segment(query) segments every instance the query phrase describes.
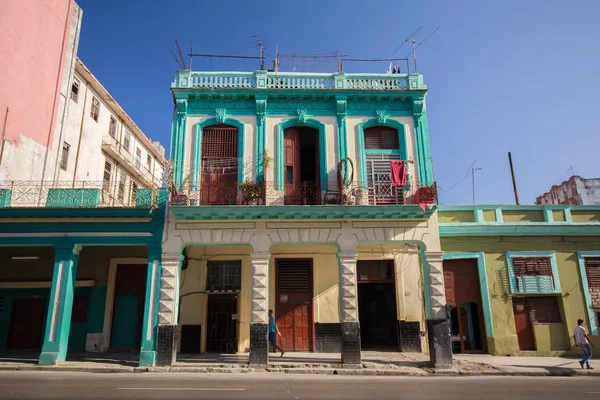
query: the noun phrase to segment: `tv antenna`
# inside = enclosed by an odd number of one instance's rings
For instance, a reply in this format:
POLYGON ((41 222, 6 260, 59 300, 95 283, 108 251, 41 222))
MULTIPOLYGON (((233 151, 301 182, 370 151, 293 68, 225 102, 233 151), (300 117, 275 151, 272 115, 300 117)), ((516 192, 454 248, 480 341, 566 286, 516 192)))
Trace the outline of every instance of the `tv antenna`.
POLYGON ((570 170, 570 174, 571 176, 575 175, 574 167, 576 166, 573 165, 569 165, 569 168, 564 172, 569 172, 570 170))
POLYGON ((417 56, 416 49, 422 45, 441 28, 437 27, 434 31, 429 34, 423 41, 419 42, 418 42, 411 38, 412 47, 412 51, 408 53, 405 57, 405 58, 411 55, 412 53, 413 57, 413 63, 414 61, 413 67, 414 73, 418 73, 417 60, 417 56))
POLYGON ((262 40, 261 41, 257 35, 254 35, 253 37, 258 45, 260 50, 260 57, 259 55, 260 61, 260 70, 264 70, 264 44, 262 40))
POLYGON ((404 45, 405 44, 409 42, 413 37, 421 31, 423 27, 421 26, 418 28, 413 32, 392 52, 391 56, 392 56, 398 52, 404 45))
MULTIPOLYGON (((172 49, 168 50, 172 56, 181 69, 182 70, 183 70, 187 69, 184 57, 177 39, 175 38, 174 37, 175 51, 172 49)), ((191 46, 191 41, 190 44, 191 46)))

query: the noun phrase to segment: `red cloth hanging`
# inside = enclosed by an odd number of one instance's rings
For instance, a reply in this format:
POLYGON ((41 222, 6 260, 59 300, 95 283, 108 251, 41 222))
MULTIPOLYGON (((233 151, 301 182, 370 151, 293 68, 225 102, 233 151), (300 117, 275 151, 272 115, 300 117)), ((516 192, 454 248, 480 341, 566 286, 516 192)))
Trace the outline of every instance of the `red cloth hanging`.
POLYGON ((402 186, 406 185, 406 175, 405 162, 401 160, 390 160, 391 176, 391 180, 392 186, 402 186))

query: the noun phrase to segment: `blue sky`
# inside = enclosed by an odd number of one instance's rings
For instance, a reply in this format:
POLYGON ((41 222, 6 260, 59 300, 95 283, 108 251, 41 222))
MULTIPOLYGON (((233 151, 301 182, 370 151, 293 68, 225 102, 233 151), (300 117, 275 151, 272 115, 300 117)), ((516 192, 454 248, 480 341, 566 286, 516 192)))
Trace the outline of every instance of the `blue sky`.
MULTIPOLYGON (((472 164, 483 169, 476 172, 476 201, 480 204, 512 204, 514 200, 506 152, 512 151, 521 203, 532 204, 537 196, 569 177, 571 164, 576 174, 587 178, 599 176, 600 78, 599 23, 600 1, 513 0, 507 1, 434 1, 372 0, 368 3, 332 0, 276 1, 220 1, 76 0, 84 11, 79 50, 80 57, 148 136, 160 140, 168 149, 173 105, 168 88, 177 66, 169 53, 176 36, 186 53, 191 39, 196 52, 253 55, 258 53, 252 37, 256 34, 267 42, 266 56, 272 55, 277 44, 281 53, 326 54, 337 50, 354 57, 387 58, 408 35, 422 25, 422 30, 416 38, 422 39, 439 26, 440 30, 418 49, 418 66, 429 88, 428 103, 429 130, 436 178, 441 189, 441 202, 446 205, 472 203, 471 176, 464 179, 472 164)), ((231 69, 238 68, 252 69, 253 63, 197 60, 193 68, 231 69)), ((358 72, 374 72, 387 66, 353 65, 358 72)), ((410 50, 405 45, 395 56, 405 57, 410 50)))

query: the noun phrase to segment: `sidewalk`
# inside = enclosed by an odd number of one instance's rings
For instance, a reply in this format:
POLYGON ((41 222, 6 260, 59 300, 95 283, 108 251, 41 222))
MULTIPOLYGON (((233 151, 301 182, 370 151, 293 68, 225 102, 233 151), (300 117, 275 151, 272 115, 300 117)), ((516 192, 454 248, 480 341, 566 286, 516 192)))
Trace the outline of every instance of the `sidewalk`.
MULTIPOLYGON (((422 376, 448 375, 459 376, 600 376, 600 361, 597 365, 598 369, 588 370, 581 369, 577 359, 557 357, 502 357, 486 355, 455 355, 453 368, 444 370, 435 370, 429 366, 429 356, 421 353, 408 353, 363 351, 362 356, 362 364, 357 366, 345 366, 340 363, 340 355, 336 353, 286 353, 283 358, 272 352, 267 369, 260 369, 249 367, 247 354, 179 354, 176 363, 169 367, 138 367, 136 355, 102 354, 84 354, 70 356, 66 362, 56 366, 39 366, 34 358, 0 357, 0 371, 51 371, 113 373, 137 372, 204 373, 283 373, 306 374, 422 376)), ((596 363, 592 360, 593 368, 596 363)))

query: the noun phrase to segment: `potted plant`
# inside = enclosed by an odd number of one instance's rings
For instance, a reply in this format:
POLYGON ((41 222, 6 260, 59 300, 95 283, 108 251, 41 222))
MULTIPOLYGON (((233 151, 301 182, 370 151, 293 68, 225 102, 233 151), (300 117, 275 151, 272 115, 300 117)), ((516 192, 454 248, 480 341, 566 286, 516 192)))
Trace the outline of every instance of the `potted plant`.
POLYGON ((262 191, 262 184, 258 183, 248 180, 247 180, 240 184, 240 188, 242 195, 242 197, 244 204, 251 204, 255 205, 261 197, 262 191))

